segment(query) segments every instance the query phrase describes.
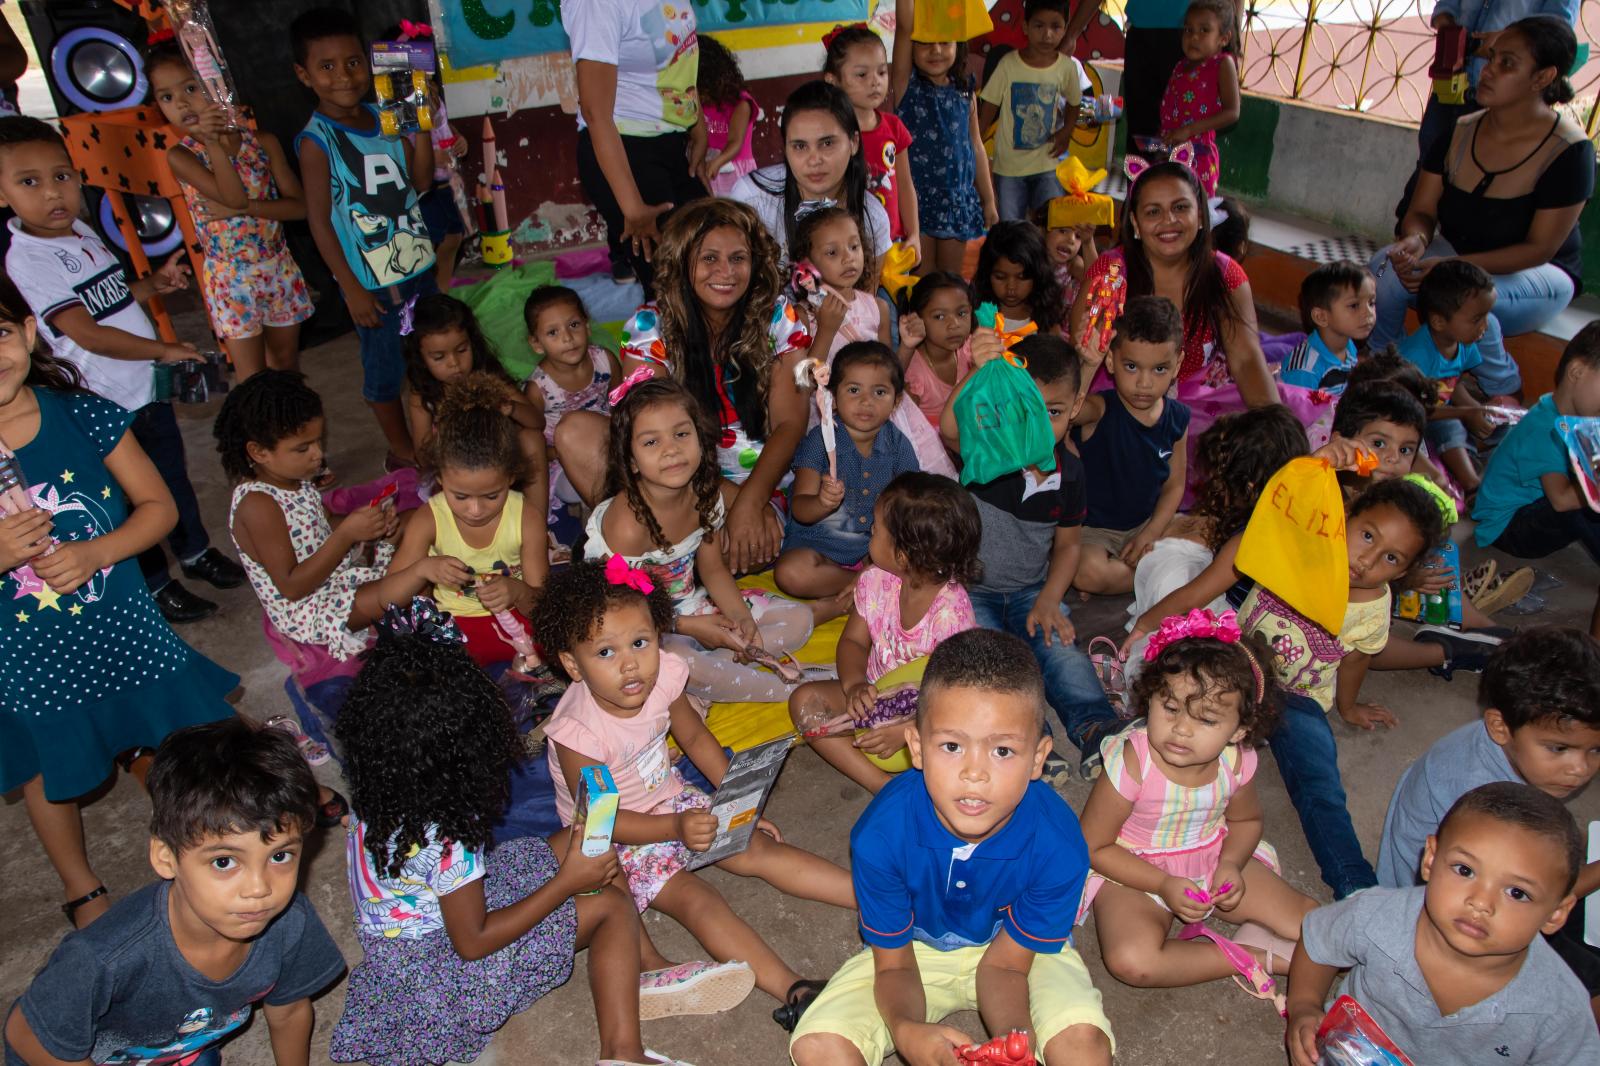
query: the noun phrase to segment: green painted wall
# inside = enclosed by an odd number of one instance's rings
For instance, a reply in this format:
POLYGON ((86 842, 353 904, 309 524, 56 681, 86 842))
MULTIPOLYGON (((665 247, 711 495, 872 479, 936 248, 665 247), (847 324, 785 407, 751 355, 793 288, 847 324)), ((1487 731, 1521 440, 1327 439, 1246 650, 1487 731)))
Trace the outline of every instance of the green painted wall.
POLYGON ((1268 192, 1272 147, 1280 113, 1278 101, 1247 95, 1241 99, 1240 119, 1234 126, 1218 135, 1218 148, 1221 159, 1221 185, 1229 191, 1254 199, 1265 199, 1268 192))

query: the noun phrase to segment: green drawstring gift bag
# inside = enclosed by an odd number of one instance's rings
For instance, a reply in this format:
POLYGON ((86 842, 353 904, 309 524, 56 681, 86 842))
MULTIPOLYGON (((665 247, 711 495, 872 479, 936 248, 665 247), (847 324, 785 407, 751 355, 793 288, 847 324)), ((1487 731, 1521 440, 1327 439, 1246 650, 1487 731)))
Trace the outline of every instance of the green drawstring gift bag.
MULTIPOLYGON (((1026 369, 1026 362, 1009 350, 976 370, 955 401, 954 414, 959 428, 962 465, 961 484, 985 483, 1030 466, 1049 472, 1055 468, 1054 451, 1056 441, 1041 393, 1026 369)), ((976 317, 980 328, 994 328, 994 307, 986 303, 979 308, 976 317)))

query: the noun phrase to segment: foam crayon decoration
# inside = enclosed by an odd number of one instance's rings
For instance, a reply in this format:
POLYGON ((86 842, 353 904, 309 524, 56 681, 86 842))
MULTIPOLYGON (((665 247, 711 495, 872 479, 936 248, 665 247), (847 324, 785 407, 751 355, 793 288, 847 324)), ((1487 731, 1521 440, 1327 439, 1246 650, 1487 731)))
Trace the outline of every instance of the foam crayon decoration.
POLYGON ((492 210, 495 232, 505 232, 509 230, 505 187, 499 170, 495 169, 492 173, 490 188, 492 210))
POLYGON ((795 370, 796 384, 802 388, 814 388, 819 415, 819 423, 829 464, 829 476, 837 480, 837 451, 833 396, 827 387, 830 379, 830 367, 825 361, 815 358, 807 358, 798 363, 795 370))
MULTIPOLYGON (((0 439, 0 517, 7 517, 30 510, 36 507, 28 491, 28 483, 18 459, 4 442, 0 439)), ((56 543, 54 537, 39 556, 49 555, 55 549, 56 543)))
POLYGON ((497 158, 497 149, 494 129, 490 118, 485 114, 482 127, 481 140, 484 167, 483 172, 483 178, 484 182, 490 182, 498 167, 497 158))
POLYGON ((1083 329, 1079 340, 1081 346, 1103 353, 1108 349, 1116 320, 1121 314, 1126 300, 1126 285, 1120 262, 1112 262, 1106 272, 1096 281, 1089 296, 1083 329))
POLYGON ((474 199, 479 234, 491 232, 488 223, 488 214, 492 201, 487 184, 478 182, 474 199))
POLYGON ((226 111, 230 129, 242 128, 238 107, 239 100, 227 63, 217 42, 212 20, 204 0, 167 0, 166 7, 172 19, 177 40, 208 97, 226 111))

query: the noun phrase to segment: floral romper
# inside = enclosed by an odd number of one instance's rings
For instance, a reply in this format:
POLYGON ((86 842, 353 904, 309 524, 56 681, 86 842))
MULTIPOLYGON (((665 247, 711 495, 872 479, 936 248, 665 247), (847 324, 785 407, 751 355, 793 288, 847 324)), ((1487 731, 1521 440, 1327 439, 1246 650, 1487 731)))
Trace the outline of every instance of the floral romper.
MULTIPOLYGON (((545 414, 544 436, 547 449, 553 446, 556 427, 566 413, 582 410, 609 416, 610 410, 609 392, 611 387, 610 354, 600 346, 590 345, 588 354, 594 369, 594 375, 590 383, 576 392, 567 391, 537 365, 528 380, 536 385, 543 395, 545 414)), ((579 495, 566 476, 558 460, 553 457, 549 460, 548 482, 550 489, 550 509, 552 514, 566 504, 579 502, 579 495)))
MULTIPOLYGON (((315 311, 301 273, 288 251, 279 221, 243 216, 213 218, 207 199, 193 186, 180 182, 186 204, 198 230, 204 259, 202 290, 216 333, 225 340, 256 337, 266 328, 288 327, 308 320, 315 311)), ((242 130, 240 153, 229 160, 251 200, 278 199, 266 152, 251 130, 242 130)), ((202 142, 186 136, 179 142, 209 169, 216 170, 202 142)))
MULTIPOLYGON (((368 648, 368 634, 350 630, 347 624, 358 587, 384 577, 395 547, 386 541, 377 541, 375 566, 359 566, 360 546, 353 547, 326 581, 314 593, 294 602, 281 593, 264 567, 241 548, 234 536, 236 550, 269 622, 281 635, 299 643, 323 646, 337 660, 344 661, 368 648)), ((230 506, 229 530, 235 528, 235 514, 240 503, 249 493, 260 492, 270 496, 282 510, 297 564, 310 557, 333 534, 321 496, 311 482, 302 482, 299 489, 291 492, 257 480, 236 485, 230 506)))

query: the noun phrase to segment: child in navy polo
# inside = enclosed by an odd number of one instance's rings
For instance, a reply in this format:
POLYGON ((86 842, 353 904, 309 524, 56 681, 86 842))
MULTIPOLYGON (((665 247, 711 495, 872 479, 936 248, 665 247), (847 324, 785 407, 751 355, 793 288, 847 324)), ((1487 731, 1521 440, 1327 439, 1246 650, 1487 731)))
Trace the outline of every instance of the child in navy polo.
POLYGON ((1283 383, 1339 395, 1344 389, 1350 371, 1358 360, 1356 342, 1366 340, 1376 323, 1376 282, 1365 267, 1345 259, 1321 266, 1306 276, 1299 293, 1300 318, 1307 337, 1282 363, 1280 377, 1283 383))
POLYGON ((1493 280, 1482 268, 1460 259, 1449 259, 1435 265, 1422 281, 1417 293, 1417 313, 1423 324, 1398 345, 1399 353, 1438 384, 1440 403, 1432 410, 1426 440, 1435 455, 1469 498, 1481 485, 1467 431, 1485 435, 1491 430, 1478 401, 1468 390, 1456 387, 1460 377, 1483 362, 1476 342, 1483 336, 1497 296, 1493 280))
POLYGON ((1110 1026, 1084 964, 1071 945, 1071 926, 1088 871, 1087 849, 1076 819, 1063 799, 1038 779, 1051 743, 1043 733, 1044 685, 1029 646, 1010 634, 976 628, 956 634, 932 653, 921 685, 916 723, 905 729, 914 767, 881 789, 851 833, 852 876, 860 909, 860 929, 869 948, 846 961, 800 1020, 789 1047, 796 1066, 880 1063, 892 1048, 907 1062, 948 1061, 957 1049, 983 1040, 932 1019, 975 1008, 995 1035, 1025 1031, 1045 1066, 1110 1063, 1113 1049, 1110 1026))
POLYGON ((1167 396, 1180 364, 1184 324, 1175 306, 1162 296, 1131 297, 1114 325, 1115 334, 1107 361, 1114 388, 1089 395, 1072 421, 1072 436, 1087 473, 1087 513, 1074 585, 1084 593, 1117 594, 1132 592, 1136 565, 1162 535, 1179 508, 1185 485, 1187 438, 1189 407, 1167 396))

